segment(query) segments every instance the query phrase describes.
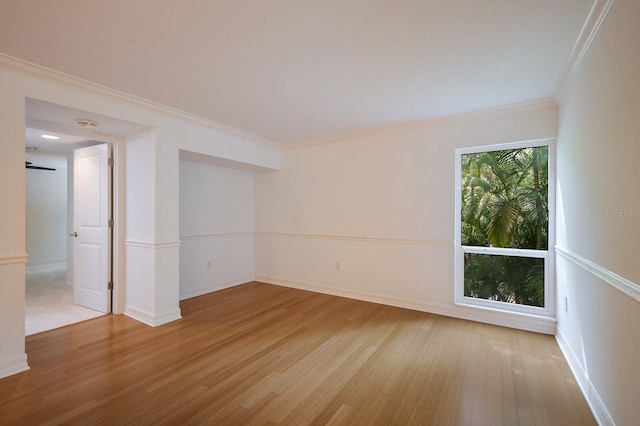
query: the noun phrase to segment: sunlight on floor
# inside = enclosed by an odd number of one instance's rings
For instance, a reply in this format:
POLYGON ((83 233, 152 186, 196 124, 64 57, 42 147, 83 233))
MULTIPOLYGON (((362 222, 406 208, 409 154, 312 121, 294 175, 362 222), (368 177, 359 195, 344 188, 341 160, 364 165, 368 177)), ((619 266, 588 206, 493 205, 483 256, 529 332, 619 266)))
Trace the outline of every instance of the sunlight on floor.
POLYGON ((77 305, 73 304, 73 287, 66 285, 66 264, 54 264, 52 265, 45 265, 27 266, 26 271, 26 279, 25 334, 29 335, 56 328, 104 315, 103 313, 77 305))

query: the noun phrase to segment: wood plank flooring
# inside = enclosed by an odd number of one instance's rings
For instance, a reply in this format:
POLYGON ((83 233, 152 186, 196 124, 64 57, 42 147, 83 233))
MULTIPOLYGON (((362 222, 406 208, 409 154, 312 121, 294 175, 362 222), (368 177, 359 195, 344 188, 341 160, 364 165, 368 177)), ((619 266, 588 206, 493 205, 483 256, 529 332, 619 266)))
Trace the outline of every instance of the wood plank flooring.
POLYGON ((553 337, 260 283, 251 283, 181 302, 183 319, 157 328, 148 327, 124 316, 107 316, 27 337, 26 346, 31 371, 0 380, 0 425, 77 424, 143 425, 206 424, 302 425, 307 424, 356 425, 593 425, 596 423, 553 337))

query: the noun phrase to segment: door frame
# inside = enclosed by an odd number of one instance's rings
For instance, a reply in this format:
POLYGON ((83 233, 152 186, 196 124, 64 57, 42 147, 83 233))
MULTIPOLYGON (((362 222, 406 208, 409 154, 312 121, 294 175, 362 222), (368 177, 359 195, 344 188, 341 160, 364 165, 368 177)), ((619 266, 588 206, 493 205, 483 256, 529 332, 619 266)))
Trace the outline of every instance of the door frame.
MULTIPOLYGON (((123 130, 119 135, 99 132, 56 121, 49 122, 36 119, 30 119, 25 109, 25 121, 22 126, 24 132, 27 127, 74 136, 84 137, 99 142, 110 143, 112 147, 113 166, 112 175, 112 206, 114 225, 112 232, 112 256, 111 263, 113 287, 112 292, 112 314, 124 314, 126 303, 126 248, 125 244, 126 236, 126 218, 127 214, 126 195, 127 178, 126 173, 126 161, 127 143, 133 137, 152 128, 146 125, 125 121, 121 118, 104 116, 113 122, 135 124, 141 128, 123 130)), ((98 114, 82 108, 78 110, 87 111, 87 115, 98 114)), ((27 100, 42 101, 37 98, 31 97, 26 97, 27 100)), ((54 103, 57 107, 66 108, 62 104, 54 103)))
POLYGON ((111 314, 123 314, 125 306, 126 258, 126 253, 124 243, 126 237, 125 233, 126 203, 126 191, 125 158, 126 152, 125 148, 126 140, 118 138, 112 142, 112 156, 113 160, 112 177, 112 216, 114 223, 112 230, 111 259, 111 264, 113 287, 111 294, 111 314))

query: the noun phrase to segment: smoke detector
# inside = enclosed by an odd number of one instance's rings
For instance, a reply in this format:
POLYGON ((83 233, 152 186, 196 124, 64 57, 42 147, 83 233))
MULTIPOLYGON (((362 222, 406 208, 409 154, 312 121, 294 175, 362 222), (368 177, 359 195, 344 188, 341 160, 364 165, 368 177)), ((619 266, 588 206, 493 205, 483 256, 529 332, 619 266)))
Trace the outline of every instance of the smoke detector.
POLYGON ((93 128, 97 126, 97 123, 94 121, 89 119, 85 119, 81 118, 82 119, 77 119, 77 123, 80 127, 87 128, 93 128))

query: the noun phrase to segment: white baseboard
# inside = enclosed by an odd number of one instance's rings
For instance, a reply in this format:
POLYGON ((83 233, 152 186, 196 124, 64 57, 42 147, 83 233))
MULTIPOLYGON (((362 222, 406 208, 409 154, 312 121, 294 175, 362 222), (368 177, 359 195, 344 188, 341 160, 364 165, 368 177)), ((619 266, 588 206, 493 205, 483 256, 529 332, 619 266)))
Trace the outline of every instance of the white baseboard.
POLYGON ((572 371, 575 378, 598 424, 602 426, 616 426, 612 418, 606 407, 589 378, 587 372, 583 369, 582 365, 566 339, 562 331, 558 330, 556 337, 559 346, 572 371))
POLYGON ((125 315, 137 321, 141 322, 145 324, 153 327, 155 318, 153 314, 144 310, 128 305, 126 304, 124 314, 125 315))
POLYGON ((152 327, 157 327, 182 318, 180 309, 167 311, 156 315, 144 310, 128 305, 125 308, 124 316, 125 315, 135 320, 143 323, 152 327))
POLYGON ((0 379, 19 373, 29 370, 30 368, 27 362, 27 357, 26 353, 21 356, 4 360, 0 360, 0 379))
POLYGON ((173 309, 168 311, 162 312, 156 316, 155 322, 153 326, 155 327, 159 326, 178 320, 182 318, 181 311, 178 307, 178 309, 173 309))
POLYGON ((517 313, 507 313, 491 309, 452 305, 447 305, 416 301, 397 297, 355 290, 331 287, 312 283, 288 280, 264 276, 256 276, 255 280, 261 282, 293 288, 365 301, 441 315, 495 325, 552 335, 556 334, 556 319, 517 313))
POLYGON ((233 280, 220 283, 213 283, 197 288, 182 292, 181 290, 179 300, 183 300, 217 291, 232 287, 250 282, 255 279, 251 276, 233 280))

